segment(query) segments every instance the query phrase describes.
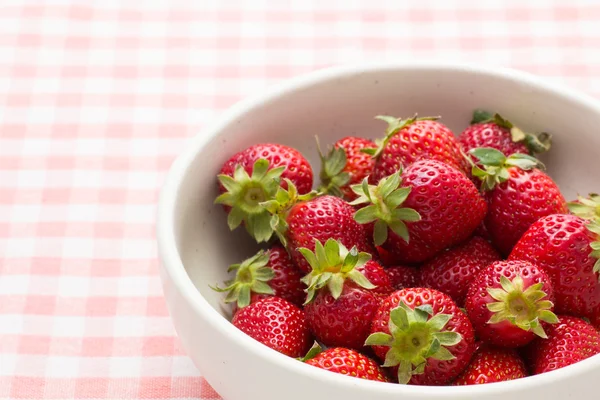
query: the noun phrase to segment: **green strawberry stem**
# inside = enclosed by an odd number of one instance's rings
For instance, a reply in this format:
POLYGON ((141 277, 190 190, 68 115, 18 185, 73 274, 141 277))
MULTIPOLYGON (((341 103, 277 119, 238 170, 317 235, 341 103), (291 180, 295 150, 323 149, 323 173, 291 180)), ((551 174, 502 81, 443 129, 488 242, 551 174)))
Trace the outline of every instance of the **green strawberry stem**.
POLYGON ((338 299, 343 290, 344 282, 348 279, 352 281, 359 286, 368 289, 376 288, 363 274, 356 269, 362 267, 371 259, 371 255, 365 252, 358 252, 357 248, 353 246, 350 251, 342 244, 333 239, 328 239, 323 247, 320 241, 315 239, 315 253, 306 248, 298 248, 299 252, 303 255, 312 268, 311 272, 301 279, 307 286, 307 297, 305 304, 310 303, 320 289, 327 287, 334 299, 338 299))
POLYGON ((495 324, 506 321, 526 331, 530 331, 542 338, 548 338, 541 323, 542 321, 551 324, 558 323, 558 318, 551 310, 553 307, 553 303, 546 299, 547 295, 542 289, 543 283, 537 283, 525 289, 523 280, 521 276, 517 276, 511 281, 503 275, 500 279, 501 288, 487 288, 488 294, 498 302, 489 303, 486 308, 494 314, 487 323, 495 324))
POLYGON ((287 241, 286 234, 288 229, 287 216, 291 208, 296 204, 303 201, 309 201, 318 195, 314 190, 303 195, 299 195, 296 187, 290 180, 286 178, 287 190, 279 186, 274 197, 267 201, 259 203, 265 210, 268 216, 268 220, 270 228, 277 236, 283 246, 287 248, 287 241))
POLYGON ((373 235, 375 245, 380 246, 387 240, 388 234, 388 228, 408 243, 410 239, 408 229, 405 222, 418 222, 422 217, 413 209, 400 207, 407 198, 411 191, 408 187, 399 188, 402 181, 400 177, 401 170, 381 180, 378 185, 369 185, 366 177, 360 185, 353 185, 351 188, 359 197, 349 204, 355 205, 362 204, 371 204, 356 211, 354 218, 359 224, 367 224, 375 221, 373 235))
POLYGON ((433 308, 429 305, 424 305, 411 309, 403 302, 391 311, 389 325, 391 335, 384 332, 377 332, 370 335, 364 345, 375 346, 389 346, 383 367, 391 367, 398 366, 398 383, 407 384, 413 375, 423 374, 428 358, 440 360, 451 360, 455 358, 448 348, 461 342, 462 338, 461 334, 449 331, 442 331, 453 316, 448 314, 439 314, 433 315, 433 308))
POLYGON ((579 195, 577 201, 568 203, 568 206, 571 213, 582 218, 590 221, 587 225, 587 229, 592 233, 596 240, 595 240, 589 245, 592 249, 590 256, 597 259, 593 268, 594 273, 598 273, 598 281, 600 282, 600 194, 590 193, 588 199, 579 195))
POLYGON ((484 110, 478 109, 474 111, 471 124, 484 123, 493 123, 510 131, 512 140, 514 143, 523 142, 526 146, 531 154, 537 154, 545 152, 549 150, 551 146, 551 135, 545 132, 537 134, 530 133, 526 133, 509 121, 497 113, 492 114, 484 110))
POLYGON ((304 357, 301 357, 297 359, 300 361, 305 362, 311 359, 312 359, 322 352, 323 350, 320 344, 316 341, 315 341, 311 348, 308 351, 304 357))
POLYGON ((251 175, 249 175, 241 165, 236 165, 233 177, 223 174, 218 175, 218 180, 227 191, 215 199, 215 203, 231 207, 227 220, 230 230, 234 230, 243 222, 248 233, 258 242, 267 242, 272 237, 273 231, 270 225, 270 215, 260 203, 273 199, 280 184, 280 177, 286 167, 278 167, 269 170, 269 162, 265 159, 259 159, 254 163, 251 175))
POLYGON ((318 189, 319 193, 330 194, 342 198, 343 198, 343 194, 340 188, 346 185, 350 181, 350 177, 349 173, 343 171, 347 163, 347 156, 345 150, 341 148, 332 147, 326 155, 323 154, 317 137, 316 139, 317 147, 322 165, 320 176, 321 183, 318 189))
POLYGON ((506 181, 510 178, 510 174, 508 170, 511 167, 516 167, 526 171, 535 168, 544 168, 543 164, 538 160, 532 156, 518 153, 507 157, 500 151, 492 148, 477 148, 469 151, 469 153, 479 160, 479 164, 483 166, 483 169, 474 163, 467 157, 472 166, 472 172, 473 176, 481 180, 482 184, 481 188, 485 191, 491 191, 498 185, 506 181))
POLYGON ((363 152, 371 155, 375 158, 379 157, 383 150, 387 145, 390 139, 398 132, 402 129, 418 121, 429 120, 436 120, 440 118, 439 116, 433 117, 424 117, 418 118, 416 114, 410 118, 402 119, 390 116, 377 116, 374 118, 384 121, 389 124, 386 129, 384 138, 376 140, 377 148, 373 149, 366 149, 360 150, 363 152))
POLYGON ((221 288, 217 286, 211 288, 216 291, 221 292, 228 292, 224 303, 231 303, 236 302, 238 307, 242 308, 249 305, 252 293, 265 294, 274 294, 273 289, 266 283, 275 277, 274 271, 268 266, 269 258, 269 253, 261 250, 254 256, 245 260, 240 264, 234 264, 229 267, 228 272, 236 271, 235 278, 226 282, 227 287, 221 288))

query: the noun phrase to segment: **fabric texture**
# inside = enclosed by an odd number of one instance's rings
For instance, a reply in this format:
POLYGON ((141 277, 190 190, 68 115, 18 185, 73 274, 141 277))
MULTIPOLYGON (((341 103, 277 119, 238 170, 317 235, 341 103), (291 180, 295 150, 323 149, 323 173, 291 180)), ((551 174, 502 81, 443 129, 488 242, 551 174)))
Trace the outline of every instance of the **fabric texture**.
POLYGON ((218 397, 181 349, 166 309, 158 276, 154 228, 157 194, 169 166, 191 136, 202 133, 205 125, 234 102, 293 76, 328 66, 351 62, 438 59, 478 62, 522 69, 600 96, 600 3, 593 1, 452 0, 440 1, 328 1, 324 0, 155 2, 106 1, 37 1, 5 2, 0 8, 0 399, 214 399, 218 397))

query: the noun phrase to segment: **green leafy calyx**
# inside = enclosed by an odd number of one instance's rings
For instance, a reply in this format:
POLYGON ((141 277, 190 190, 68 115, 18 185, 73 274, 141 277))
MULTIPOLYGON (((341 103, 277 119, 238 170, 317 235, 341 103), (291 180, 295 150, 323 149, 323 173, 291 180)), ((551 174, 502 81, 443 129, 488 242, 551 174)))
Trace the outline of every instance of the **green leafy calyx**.
POLYGON ((320 345, 316 340, 308 351, 305 356, 298 358, 299 361, 305 362, 309 360, 314 358, 323 351, 322 347, 320 345))
POLYGON ((269 256, 268 252, 261 251, 252 257, 245 260, 240 264, 234 264, 229 267, 228 272, 235 272, 235 277, 231 280, 224 283, 228 286, 221 288, 217 286, 211 288, 219 292, 227 292, 225 303, 231 303, 236 302, 238 307, 242 308, 249 305, 252 293, 265 294, 274 294, 273 289, 266 283, 275 277, 274 271, 268 266, 269 256))
POLYGON ((317 146, 322 165, 320 176, 321 184, 318 188, 319 192, 329 194, 343 198, 343 193, 340 189, 349 183, 350 179, 350 173, 343 171, 347 163, 347 158, 346 151, 341 147, 332 147, 327 154, 323 154, 317 138, 317 146))
POLYGON ((390 116, 377 116, 374 118, 384 121, 389 125, 386 129, 384 138, 376 140, 377 148, 373 149, 363 149, 362 152, 369 154, 376 158, 381 154, 391 138, 402 129, 418 121, 429 120, 436 120, 441 117, 424 117, 418 118, 416 114, 410 118, 402 119, 390 116))
POLYGON ((535 168, 544 168, 543 164, 538 160, 532 156, 518 153, 507 157, 500 151, 492 148, 475 148, 468 152, 479 161, 479 165, 473 163, 469 156, 467 159, 471 162, 473 175, 482 181, 482 190, 487 191, 491 191, 498 185, 506 181, 510 178, 509 168, 516 167, 526 171, 535 168))
POLYGON ((357 199, 350 203, 351 205, 366 204, 370 204, 356 211, 354 218, 359 224, 364 224, 375 222, 373 231, 374 243, 378 246, 382 244, 387 240, 388 234, 388 228, 408 243, 410 238, 408 228, 404 222, 418 222, 421 218, 418 212, 411 208, 403 208, 401 206, 407 198, 411 191, 410 187, 399 187, 402 181, 400 177, 401 170, 381 180, 378 185, 369 185, 366 177, 361 184, 352 186, 352 190, 358 195, 357 199))
POLYGON ((511 135, 512 141, 516 143, 521 142, 525 144, 531 154, 537 154, 545 152, 550 149, 552 140, 551 135, 545 132, 539 133, 540 134, 527 133, 523 131, 508 120, 503 117, 498 113, 492 114, 484 110, 478 109, 474 111, 471 124, 484 123, 493 123, 510 131, 511 135))
POLYGON ((323 247, 320 241, 315 239, 315 251, 305 248, 299 248, 298 250, 304 257, 312 268, 311 272, 301 279, 307 286, 307 298, 305 304, 311 302, 319 290, 325 287, 329 290, 334 299, 338 299, 343 290, 344 282, 348 279, 352 281, 359 286, 368 289, 376 288, 357 268, 364 266, 371 258, 370 254, 363 252, 358 252, 357 248, 353 247, 349 251, 345 246, 333 239, 328 239, 323 247))
POLYGON ((218 180, 226 191, 215 199, 215 203, 231 207, 227 220, 230 230, 234 230, 243 222, 248 233, 258 242, 267 242, 274 232, 270 225, 270 215, 261 203, 273 199, 280 184, 280 179, 285 167, 280 167, 269 169, 269 162, 265 159, 259 159, 254 163, 251 175, 246 172, 242 165, 236 165, 233 176, 222 174, 218 175, 218 180))
POLYGON ((288 178, 284 179, 287 186, 287 190, 282 187, 278 187, 274 198, 259 204, 264 208, 268 216, 269 226, 272 231, 276 234, 283 246, 287 246, 286 232, 288 228, 287 219, 287 215, 292 207, 299 202, 310 200, 317 196, 317 191, 312 191, 302 195, 299 194, 296 187, 288 178))
POLYGON ((548 338, 541 323, 542 321, 551 324, 558 323, 558 318, 552 311, 553 303, 547 299, 547 295, 542 289, 543 283, 537 283, 524 290, 524 282, 521 276, 517 276, 511 281, 503 275, 500 279, 501 288, 487 288, 488 293, 496 302, 488 303, 487 307, 493 314, 488 323, 494 324, 506 321, 526 331, 530 331, 542 338, 548 338))
POLYGON ((384 367, 398 366, 398 383, 407 384, 413 375, 423 374, 427 359, 446 360, 451 360, 456 357, 447 349, 461 342, 463 336, 456 332, 443 330, 453 316, 449 314, 439 314, 433 315, 433 308, 429 305, 418 306, 413 310, 402 301, 397 308, 391 309, 389 324, 390 335, 384 332, 377 332, 370 335, 364 345, 377 346, 385 346, 389 347, 385 358, 384 367))

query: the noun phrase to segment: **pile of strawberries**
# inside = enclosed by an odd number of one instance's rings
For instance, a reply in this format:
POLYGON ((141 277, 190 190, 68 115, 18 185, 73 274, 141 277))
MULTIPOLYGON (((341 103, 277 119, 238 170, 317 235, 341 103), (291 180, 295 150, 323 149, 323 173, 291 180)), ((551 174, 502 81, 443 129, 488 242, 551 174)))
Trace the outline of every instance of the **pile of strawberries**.
POLYGON ((526 133, 500 116, 476 110, 470 126, 456 138, 450 129, 433 117, 399 119, 386 116, 376 117, 388 124, 384 137, 376 141, 350 136, 337 141, 325 155, 321 152, 322 165, 318 190, 313 190, 313 169, 298 150, 279 144, 256 144, 228 159, 218 176, 220 193, 215 202, 224 206, 231 231, 241 226, 266 249, 230 268, 232 279, 214 290, 226 292, 225 302, 233 305, 232 324, 256 340, 288 356, 329 371, 365 379, 420 385, 469 385, 510 380, 558 369, 600 353, 600 196, 593 194, 568 204, 535 155, 550 148, 550 135, 526 133))

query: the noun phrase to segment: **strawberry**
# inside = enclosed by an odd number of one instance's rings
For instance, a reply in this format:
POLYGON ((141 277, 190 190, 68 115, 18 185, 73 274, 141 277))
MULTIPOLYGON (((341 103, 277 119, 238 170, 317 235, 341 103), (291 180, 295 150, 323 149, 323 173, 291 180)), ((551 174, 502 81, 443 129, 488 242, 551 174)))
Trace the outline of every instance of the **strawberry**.
POLYGON ((528 353, 531 363, 530 367, 533 374, 539 374, 559 369, 578 362, 600 353, 600 333, 593 326, 581 319, 574 317, 561 315, 559 318, 560 322, 548 328, 547 332, 548 336, 547 340, 536 339, 528 348, 528 353))
POLYGON ((567 205, 559 189, 550 177, 535 166, 542 166, 538 160, 530 156, 522 154, 514 154, 507 158, 500 151, 490 148, 480 148, 469 151, 479 160, 484 169, 474 165, 472 175, 482 180, 482 188, 485 192, 488 203, 488 212, 485 223, 493 244, 504 256, 508 255, 515 244, 530 226, 540 218, 551 214, 568 213, 567 205))
POLYGON ((480 110, 475 110, 470 126, 459 135, 458 140, 464 152, 466 153, 474 149, 484 147, 493 148, 508 156, 519 153, 533 155, 547 151, 551 145, 551 139, 550 135, 546 133, 534 134, 526 133, 498 114, 493 114, 480 110))
POLYGON ((311 198, 312 193, 305 195, 299 196, 292 183, 288 181, 288 189, 279 188, 275 199, 264 203, 265 208, 272 214, 271 224, 282 244, 286 246, 292 258, 301 271, 308 273, 312 268, 297 249, 302 247, 315 250, 315 240, 324 243, 329 239, 336 239, 343 245, 350 248, 356 245, 359 251, 372 251, 366 237, 364 228, 353 219, 355 208, 342 199, 329 195, 311 198))
POLYGON ((388 116, 377 116, 376 118, 385 121, 388 125, 383 139, 378 141, 378 148, 370 152, 376 160, 373 172, 370 178, 370 183, 376 184, 382 179, 403 168, 407 168, 413 163, 420 160, 436 160, 449 165, 464 173, 468 172, 468 164, 461 154, 460 147, 452 131, 440 122, 436 121, 437 117, 418 118, 415 116, 403 120, 388 116))
MULTIPOLYGON (((301 194, 308 193, 312 188, 313 174, 310 164, 297 150, 280 144, 256 144, 232 156, 223 166, 218 176, 220 196, 216 198, 215 203, 223 205, 228 214, 228 226, 232 230, 243 224, 250 235, 258 242, 266 242, 271 238, 273 231, 269 225, 270 215, 260 203, 273 199, 275 195, 281 179, 287 179, 294 183, 301 194)), ((280 183, 286 188, 286 181, 280 183)))
POLYGON ((327 371, 358 378, 383 382, 389 382, 385 373, 374 360, 354 350, 341 347, 330 348, 324 351, 317 344, 310 350, 308 355, 303 360, 305 363, 327 371))
POLYGON ((301 281, 303 275, 292 261, 287 252, 281 245, 275 244, 268 252, 260 251, 252 257, 245 260, 240 264, 234 264, 229 267, 229 272, 235 271, 235 278, 227 282, 225 288, 214 287, 213 289, 220 292, 228 292, 224 303, 234 303, 234 311, 264 297, 272 295, 286 299, 298 306, 302 305, 305 299, 305 286, 301 281))
POLYGON ((363 265, 356 267, 357 271, 363 274, 376 288, 371 289, 372 293, 382 301, 394 291, 389 274, 379 263, 373 260, 369 260, 363 265))
POLYGON ((375 163, 374 159, 368 154, 362 151, 365 149, 370 149, 378 147, 375 143, 367 139, 358 137, 346 137, 337 141, 327 155, 323 155, 319 148, 322 167, 320 175, 321 181, 320 192, 334 195, 349 200, 356 198, 356 195, 349 186, 360 183, 363 179, 371 174, 375 163))
POLYGON ((362 224, 370 224, 374 221, 373 232, 374 245, 383 247, 397 263, 418 263, 430 259, 446 248, 468 239, 486 215, 486 204, 474 185, 465 175, 450 166, 434 160, 416 161, 402 172, 398 171, 387 178, 383 178, 377 186, 369 185, 365 179, 362 185, 354 185, 353 190, 360 196, 350 204, 370 204, 356 211, 355 220, 362 224))
POLYGON ((563 314, 572 314, 592 318, 600 309, 600 285, 599 281, 600 255, 600 225, 596 222, 589 222, 578 216, 557 214, 547 216, 532 224, 515 246, 509 257, 510 260, 524 260, 535 264, 546 271, 553 283, 556 302, 556 312, 563 314))
POLYGON ((304 313, 301 309, 284 299, 277 297, 268 297, 240 309, 233 317, 232 324, 255 340, 279 352, 292 357, 302 357, 310 347, 312 340, 310 332, 306 324, 304 313))
POLYGON ((314 254, 309 248, 300 248, 299 252, 306 258, 312 269, 310 273, 303 278, 303 282, 308 286, 305 306, 306 320, 311 330, 317 339, 327 346, 335 347, 339 346, 357 349, 361 348, 369 332, 370 322, 380 302, 372 289, 376 287, 358 270, 369 261, 371 257, 368 253, 359 252, 355 246, 349 251, 345 246, 330 238, 323 247, 320 241, 316 241, 314 254))
POLYGON ((421 284, 421 276, 420 269, 415 267, 401 266, 393 266, 385 269, 389 277, 392 287, 396 290, 405 289, 403 288, 419 287, 421 284))
POLYGON ((467 317, 456 305, 450 297, 436 290, 425 288, 409 288, 394 292, 381 305, 373 319, 370 335, 365 344, 372 346, 377 357, 384 361, 384 367, 393 367, 397 370, 398 382, 402 384, 435 385, 446 384, 459 375, 469 362, 475 349, 473 329, 467 317))
POLYGON ((454 381, 453 385, 471 385, 482 384, 513 380, 523 378, 527 376, 527 371, 523 361, 519 354, 513 349, 501 348, 489 346, 482 346, 477 350, 470 363, 460 376, 454 381))
POLYGON ((523 261, 497 261, 481 271, 471 283, 466 297, 465 308, 474 328, 480 339, 492 344, 505 347, 517 347, 525 345, 533 340, 537 336, 545 338, 546 334, 542 322, 550 324, 557 322, 557 316, 552 312, 553 306, 553 289, 549 278, 545 272, 533 264, 523 261))
POLYGON ((450 296, 459 306, 463 306, 465 297, 470 283, 477 273, 492 263, 501 259, 496 251, 486 240, 475 236, 467 242, 441 253, 421 267, 421 280, 423 286, 432 288, 443 292, 450 296))

